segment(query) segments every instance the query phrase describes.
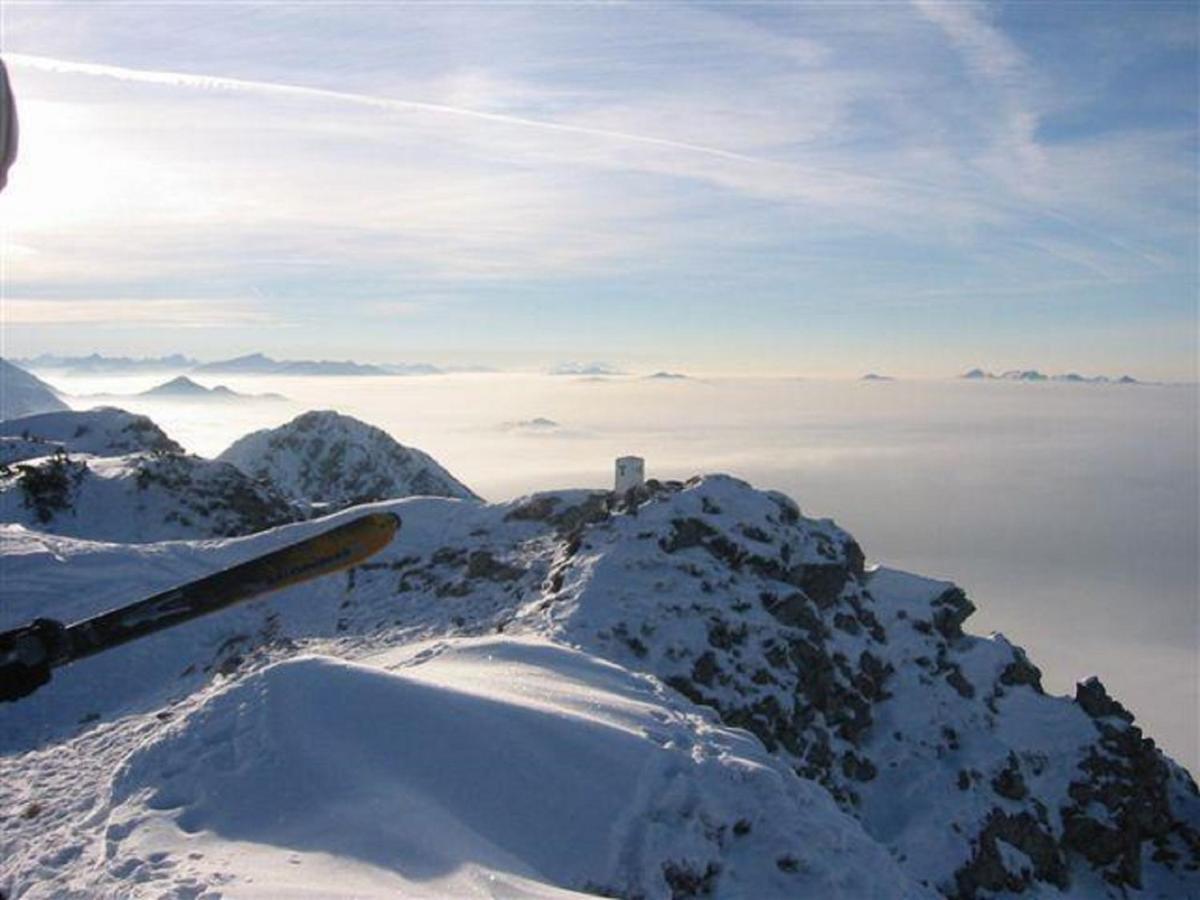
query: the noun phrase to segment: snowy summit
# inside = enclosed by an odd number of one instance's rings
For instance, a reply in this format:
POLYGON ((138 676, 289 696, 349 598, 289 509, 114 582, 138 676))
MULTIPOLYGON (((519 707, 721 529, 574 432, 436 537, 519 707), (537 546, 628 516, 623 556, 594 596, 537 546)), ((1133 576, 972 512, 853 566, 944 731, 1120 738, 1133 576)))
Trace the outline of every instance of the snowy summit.
POLYGON ((239 439, 218 457, 252 476, 272 483, 296 501, 338 508, 360 503, 417 495, 477 499, 473 492, 422 451, 402 445, 381 429, 333 411, 310 411, 277 428, 258 431, 239 439))

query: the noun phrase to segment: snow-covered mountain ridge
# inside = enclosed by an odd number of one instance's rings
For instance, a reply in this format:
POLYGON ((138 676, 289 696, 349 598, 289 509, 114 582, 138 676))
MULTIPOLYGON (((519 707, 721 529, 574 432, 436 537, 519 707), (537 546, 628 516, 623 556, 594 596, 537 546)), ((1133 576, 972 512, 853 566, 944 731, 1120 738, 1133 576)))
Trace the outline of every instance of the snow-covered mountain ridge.
POLYGON ((100 407, 91 410, 51 412, 0 422, 0 437, 23 441, 30 445, 26 455, 17 456, 18 443, 0 446, 12 448, 0 458, 0 462, 7 463, 51 454, 58 450, 100 456, 114 456, 138 452, 183 453, 183 448, 168 436, 147 416, 130 413, 114 407, 100 407))
MULTIPOLYGON (((857 543, 830 521, 806 519, 789 499, 720 476, 651 486, 629 502, 588 490, 541 494, 497 506, 425 497, 373 506, 400 514, 403 529, 389 549, 346 574, 299 587, 66 668, 39 694, 0 709, 0 804, 33 812, 0 825, 1 885, 20 896, 110 892, 183 897, 210 889, 244 895, 271 883, 337 886, 334 870, 352 874, 341 895, 690 897, 993 895, 1186 897, 1198 888, 1200 803, 1189 775, 1160 754, 1095 681, 1081 687, 1077 701, 1043 694, 1034 665, 1008 641, 962 633, 972 605, 954 585, 867 565, 857 543), (515 822, 551 835, 577 824, 580 865, 543 858, 515 822), (618 731, 560 731, 550 721, 587 708, 618 731), (560 787, 535 797, 516 789, 533 771, 560 787), (435 855, 419 838, 431 827, 453 859, 435 855), (456 714, 472 725, 441 741, 456 714), (529 725, 530 707, 555 714, 529 725), (768 771, 778 790, 753 787, 768 771), (444 776, 429 773, 440 752, 444 776)), ((70 620, 282 545, 356 513, 230 541, 123 547, 83 542, 10 527, 5 534, 6 597, 0 626, 47 614, 70 620)))
POLYGON ((381 429, 333 411, 310 411, 277 428, 257 431, 238 440, 217 457, 260 480, 268 481, 298 502, 319 504, 331 510, 355 504, 415 495, 475 499, 475 494, 424 452, 401 444, 381 429))
POLYGON ((250 534, 301 518, 288 501, 268 485, 256 482, 231 465, 178 453, 136 453, 114 457, 60 453, 0 467, 0 521, 58 534, 97 540, 141 543, 250 534))
POLYGON ((109 406, 88 410, 49 413, 0 422, 0 522, 12 522, 45 531, 100 540, 145 542, 243 535, 356 503, 425 494, 469 498, 476 496, 422 451, 401 445, 380 429, 332 412, 310 412, 278 428, 247 435, 215 461, 189 455, 147 417, 109 406))
POLYGON ((68 409, 67 404, 62 401, 52 387, 32 374, 0 357, 0 420, 10 419, 33 414, 68 409))

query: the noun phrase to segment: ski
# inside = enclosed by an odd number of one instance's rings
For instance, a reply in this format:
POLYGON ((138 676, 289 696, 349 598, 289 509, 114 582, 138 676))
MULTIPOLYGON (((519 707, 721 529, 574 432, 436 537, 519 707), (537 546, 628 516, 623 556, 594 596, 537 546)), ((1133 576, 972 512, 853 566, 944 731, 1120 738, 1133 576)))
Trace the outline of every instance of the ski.
POLYGON ((372 556, 390 542, 400 527, 400 517, 391 513, 370 513, 304 540, 130 604, 69 625, 42 618, 20 628, 0 633, 0 700, 16 700, 33 692, 50 679, 50 670, 261 595, 348 568, 372 556))

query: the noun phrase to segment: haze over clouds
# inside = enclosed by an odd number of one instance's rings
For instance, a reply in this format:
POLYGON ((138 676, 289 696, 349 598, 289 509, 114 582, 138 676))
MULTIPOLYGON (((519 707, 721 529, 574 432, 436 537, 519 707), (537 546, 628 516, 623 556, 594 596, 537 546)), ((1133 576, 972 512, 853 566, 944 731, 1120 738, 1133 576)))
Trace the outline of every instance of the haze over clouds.
POLYGON ((1143 378, 1195 378, 1196 7, 1184 5, 918 3, 863 5, 470 6, 398 6, 232 5, 57 4, 5 4, 5 50, 22 116, 22 152, 5 195, 5 352, 161 353, 163 345, 204 356, 216 340, 230 355, 261 349, 280 357, 412 358, 544 368, 569 357, 693 371, 944 374, 976 365, 1131 372, 1143 378))

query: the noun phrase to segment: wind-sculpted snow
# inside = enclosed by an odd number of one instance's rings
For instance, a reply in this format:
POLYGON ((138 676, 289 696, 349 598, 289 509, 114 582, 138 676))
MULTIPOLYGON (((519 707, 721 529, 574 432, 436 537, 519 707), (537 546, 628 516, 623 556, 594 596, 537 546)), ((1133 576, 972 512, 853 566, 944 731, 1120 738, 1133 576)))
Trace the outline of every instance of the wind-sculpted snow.
POLYGON ((489 880, 517 897, 537 886, 649 899, 705 893, 700 886, 720 881, 725 891, 756 897, 798 895, 853 898, 922 896, 887 855, 817 787, 797 779, 751 738, 693 710, 662 685, 595 658, 542 641, 454 639, 420 649, 406 648, 352 664, 324 656, 303 656, 267 667, 214 697, 131 755, 115 776, 108 824, 110 868, 142 869, 145 888, 214 885, 238 895, 249 877, 283 897, 321 885, 321 896, 360 896, 366 892, 452 897, 489 896, 489 880), (187 853, 200 835, 208 852, 194 860, 187 853), (238 847, 236 872, 220 857, 238 847))
POLYGON ((295 501, 317 504, 329 511, 360 503, 414 496, 438 496, 474 499, 475 495, 428 455, 419 450, 401 445, 385 432, 353 418, 330 411, 310 411, 277 428, 258 431, 239 439, 217 458, 237 466, 251 476, 272 483, 295 501))
MULTIPOLYGON (((856 542, 830 521, 806 519, 789 499, 716 476, 648 487, 626 499, 588 490, 540 494, 497 506, 423 497, 377 505, 402 516, 401 534, 383 553, 348 572, 198 621, 62 669, 42 692, 0 711, 0 808, 23 811, 0 824, 9 892, 192 896, 205 890, 300 892, 425 896, 555 896, 554 890, 626 897, 888 896, 925 889, 944 896, 1183 897, 1200 893, 1200 806, 1191 777, 1159 752, 1097 681, 1082 685, 1077 700, 1043 694, 1036 666, 1003 637, 979 638, 962 631, 974 606, 955 585, 867 565, 856 542), (290 810, 314 809, 312 826, 290 810)), ((116 547, 10 529, 5 535, 3 627, 40 613, 72 619, 267 551, 360 512, 348 512, 233 541, 116 547)))
POLYGON ((163 432, 150 418, 111 407, 101 407, 96 409, 45 413, 0 422, 0 459, 0 463, 10 464, 19 460, 51 455, 59 448, 69 452, 101 456, 116 456, 139 452, 182 453, 183 448, 163 432))

